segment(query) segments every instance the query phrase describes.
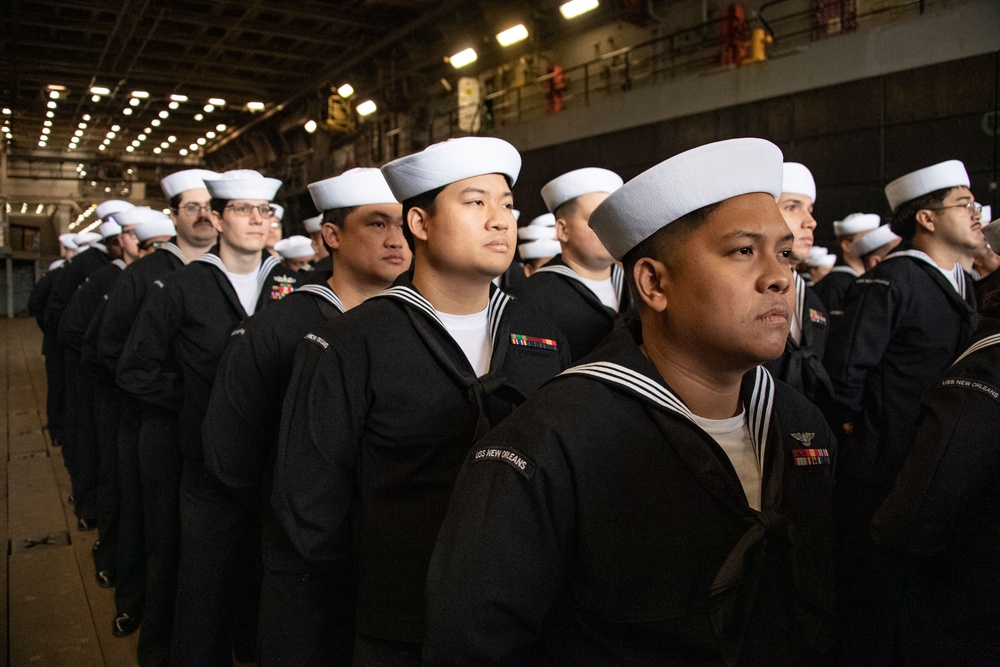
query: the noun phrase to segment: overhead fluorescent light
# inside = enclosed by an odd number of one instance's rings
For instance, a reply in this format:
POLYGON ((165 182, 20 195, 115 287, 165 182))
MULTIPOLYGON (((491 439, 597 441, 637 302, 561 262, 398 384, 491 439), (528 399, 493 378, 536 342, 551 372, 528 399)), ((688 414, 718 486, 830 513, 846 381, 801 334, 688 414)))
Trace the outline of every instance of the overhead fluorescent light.
POLYGON ((194 115, 193 119, 196 121, 200 121, 204 118, 203 114, 199 113, 199 114, 194 115))
POLYGON ((135 90, 130 93, 130 97, 140 99, 147 99, 150 95, 148 91, 135 90))
POLYGON ((179 103, 175 101, 171 101, 168 105, 168 108, 172 110, 177 110, 175 109, 179 108, 179 103))
POLYGON ((90 88, 90 92, 95 95, 110 95, 110 90, 105 87, 95 86, 90 88))
POLYGON ((92 102, 96 103, 100 102, 102 96, 95 94, 91 97, 92 102))
POLYGON ((49 92, 49 97, 54 100, 59 99, 60 95, 60 91, 53 90, 49 92))
POLYGON ((157 118, 155 118, 150 121, 150 124, 154 127, 158 127, 161 123, 161 121, 157 118))
POLYGON ((209 98, 208 103, 215 106, 220 107, 225 106, 226 102, 224 99, 218 98, 209 98))
POLYGON ((170 100, 176 102, 182 103, 183 102, 187 102, 189 98, 185 95, 175 94, 170 94, 170 100))
POLYGON ((207 139, 211 139, 215 138, 216 134, 214 131, 208 131, 205 135, 207 139))
POLYGON ((12 113, 11 109, 6 107, 5 106, 2 110, 3 115, 11 115, 12 113))
POLYGON ((134 106, 138 106, 142 103, 141 102, 138 98, 133 98, 129 100, 129 104, 134 107, 134 106))
POLYGON ((152 151, 156 154, 160 154, 162 153, 162 149, 159 147, 155 147, 152 151))
POLYGON ((49 90, 61 91, 65 91, 66 87, 62 85, 56 84, 48 84, 46 88, 49 90))
POLYGON ((47 103, 47 107, 50 109, 56 109, 58 105, 55 101, 50 101, 48 102, 47 103))
POLYGON ((496 38, 498 42, 502 47, 506 47, 516 43, 522 41, 528 37, 528 32, 523 24, 518 24, 497 34, 496 38))
POLYGON ((317 124, 315 120, 309 120, 304 124, 304 128, 307 132, 311 134, 315 132, 317 128, 317 124))
POLYGON ((361 116, 366 116, 371 114, 375 112, 377 108, 376 104, 371 100, 366 100, 358 105, 356 108, 357 113, 361 116))
POLYGON ((161 110, 158 115, 160 119, 165 119, 169 117, 169 112, 166 110, 161 110))
POLYGON ((207 113, 211 113, 216 108, 211 104, 206 104, 203 108, 203 110, 207 113))
POLYGON ((337 89, 337 93, 343 98, 347 98, 354 94, 354 89, 349 83, 345 83, 337 89))
POLYGON ((463 67, 477 60, 477 54, 473 48, 468 48, 455 54, 448 58, 448 62, 456 69, 463 67))
POLYGON ((116 124, 114 125, 112 125, 111 130, 114 132, 118 132, 121 130, 121 126, 116 124))
POLYGON ((182 156, 187 156, 188 154, 188 149, 183 148, 179 150, 179 154, 182 156))
POLYGON ((572 0, 560 6, 560 11, 565 19, 571 19, 597 8, 599 4, 598 0, 572 0))
POLYGON ((131 107, 127 107, 122 110, 123 115, 129 116, 132 115, 133 111, 131 107))
POLYGON ((260 111, 265 108, 265 104, 261 102, 253 101, 248 102, 246 106, 248 110, 253 111, 260 111))
POLYGON ((171 136, 168 136, 167 141, 171 143, 175 142, 177 139, 177 137, 173 135, 169 135, 171 136))
POLYGON ((220 132, 224 132, 227 128, 228 127, 224 124, 219 123, 216 127, 216 131, 220 132))

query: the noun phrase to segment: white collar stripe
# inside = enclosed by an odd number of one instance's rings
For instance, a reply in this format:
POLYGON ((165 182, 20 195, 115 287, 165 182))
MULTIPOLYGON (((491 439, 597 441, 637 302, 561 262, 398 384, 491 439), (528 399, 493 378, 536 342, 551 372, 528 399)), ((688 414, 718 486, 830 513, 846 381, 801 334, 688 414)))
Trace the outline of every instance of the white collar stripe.
POLYGON ((800 326, 803 321, 806 285, 804 280, 799 272, 794 272, 796 295, 796 312, 800 326))
MULTIPOLYGON (((666 409, 686 418, 699 429, 693 415, 681 399, 665 388, 638 372, 610 362, 595 362, 566 369, 561 375, 574 374, 583 374, 620 385, 638 395, 649 399, 666 409)), ((774 382, 770 373, 764 367, 757 367, 755 383, 746 417, 751 440, 757 460, 759 470, 763 472, 767 437, 770 427, 774 401, 774 382)))
POLYGON ((111 262, 122 270, 124 270, 127 266, 123 259, 116 259, 111 262))
MULTIPOLYGON (((897 257, 910 257, 926 263, 935 268, 936 270, 941 271, 940 267, 925 253, 921 251, 912 249, 894 251, 885 257, 886 260, 897 257)), ((957 262, 951 271, 954 279, 953 284, 957 292, 961 295, 963 299, 967 298, 967 288, 964 271, 957 262)))
POLYGON ((952 366, 957 364, 968 356, 975 352, 992 345, 1000 344, 1000 334, 996 334, 986 337, 975 343, 971 346, 953 362, 952 366))
MULTIPOLYGON (((422 310, 447 332, 447 330, 438 314, 429 301, 410 287, 403 285, 398 285, 389 288, 378 294, 377 297, 394 297, 417 307, 422 310)), ((487 318, 491 341, 491 349, 496 348, 496 338, 502 316, 507 306, 512 299, 501 290, 496 289, 490 297, 487 308, 487 318)))
POLYGON ((186 263, 187 259, 181 250, 178 246, 171 242, 164 242, 158 246, 158 249, 167 251, 173 254, 186 263))
POLYGON ((315 295, 329 302, 342 313, 346 310, 339 298, 332 289, 325 285, 313 284, 306 284, 294 291, 297 292, 303 292, 315 295))
POLYGON ((419 308, 425 312, 444 329, 444 325, 431 304, 421 295, 414 290, 402 285, 388 288, 376 296, 383 296, 394 297, 409 303, 419 308))

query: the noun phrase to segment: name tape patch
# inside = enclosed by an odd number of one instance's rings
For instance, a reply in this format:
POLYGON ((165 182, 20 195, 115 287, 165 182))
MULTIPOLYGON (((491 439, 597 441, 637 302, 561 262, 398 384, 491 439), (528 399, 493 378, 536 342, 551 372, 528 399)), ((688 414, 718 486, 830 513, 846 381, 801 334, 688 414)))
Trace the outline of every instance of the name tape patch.
POLYGON ((821 465, 828 465, 830 461, 829 453, 827 449, 811 449, 797 449, 792 451, 793 465, 799 467, 821 465))
POLYGON ((977 391, 985 394, 989 396, 994 400, 1000 402, 1000 391, 992 386, 982 382, 963 379, 948 378, 942 381, 941 384, 942 387, 957 387, 977 391))
POLYGON ((524 456, 514 450, 505 448, 484 448, 476 451, 474 455, 473 463, 477 463, 485 461, 501 461, 511 466, 526 478, 530 478, 533 474, 536 466, 524 456))
POLYGON ((319 345, 324 349, 328 349, 329 344, 326 340, 315 334, 310 333, 305 336, 305 339, 313 342, 319 345))
POLYGON ((512 345, 542 349, 558 350, 558 342, 553 339, 529 336, 518 334, 510 334, 510 341, 512 345))

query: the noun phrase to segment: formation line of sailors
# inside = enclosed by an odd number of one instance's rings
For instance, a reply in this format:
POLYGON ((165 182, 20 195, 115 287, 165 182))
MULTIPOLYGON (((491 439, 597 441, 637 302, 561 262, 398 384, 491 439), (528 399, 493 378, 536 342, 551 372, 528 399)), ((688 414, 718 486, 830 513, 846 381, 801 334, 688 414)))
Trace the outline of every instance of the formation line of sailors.
POLYGON ((307 236, 280 237, 279 181, 250 170, 176 172, 161 181, 170 215, 115 199, 98 205, 99 233, 59 237, 71 258, 38 281, 30 305, 44 333, 50 435, 63 449, 80 529, 100 532, 93 556, 98 584, 115 588, 114 634, 139 633, 139 665, 434 665, 503 664, 795 665, 1000 664, 1000 441, 1000 293, 986 274, 998 266, 963 164, 953 159, 900 177, 886 187, 892 222, 861 212, 834 223, 842 267, 814 245, 816 185, 811 172, 762 138, 731 139, 676 154, 630 180, 596 166, 569 170, 541 188, 547 212, 519 228, 512 191, 522 166, 518 150, 498 138, 464 136, 374 168, 356 168, 307 186, 319 215, 303 221, 307 236))

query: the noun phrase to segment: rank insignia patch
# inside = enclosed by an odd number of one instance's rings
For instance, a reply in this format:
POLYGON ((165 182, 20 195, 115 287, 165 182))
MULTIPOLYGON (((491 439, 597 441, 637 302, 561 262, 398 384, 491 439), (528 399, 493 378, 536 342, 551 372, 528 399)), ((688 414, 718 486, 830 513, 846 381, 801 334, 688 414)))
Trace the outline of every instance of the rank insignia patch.
POLYGON ((792 451, 793 465, 799 467, 830 464, 830 459, 828 449, 798 449, 792 451))
POLYGON ((529 347, 543 349, 558 350, 558 342, 553 339, 534 337, 517 334, 510 334, 510 341, 512 345, 529 347))
POLYGON ((814 323, 823 325, 827 325, 827 319, 823 313, 814 309, 810 308, 809 311, 809 315, 810 321, 814 323))

